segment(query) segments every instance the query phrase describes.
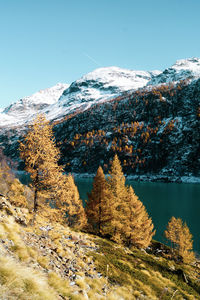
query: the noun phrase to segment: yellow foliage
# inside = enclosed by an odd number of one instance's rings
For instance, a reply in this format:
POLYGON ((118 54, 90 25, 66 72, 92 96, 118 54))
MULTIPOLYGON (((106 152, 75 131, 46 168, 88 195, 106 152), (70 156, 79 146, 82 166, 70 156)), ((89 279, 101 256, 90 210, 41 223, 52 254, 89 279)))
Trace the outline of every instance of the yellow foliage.
POLYGON ((150 219, 144 206, 135 194, 132 187, 128 187, 127 190, 123 208, 123 219, 124 217, 123 224, 122 233, 124 237, 126 243, 130 246, 135 246, 141 248, 147 248, 151 241, 154 234, 152 220, 150 219))
POLYGON ((192 235, 190 232, 188 227, 186 223, 183 224, 182 220, 179 218, 172 217, 168 224, 167 229, 165 232, 165 236, 175 245, 178 251, 179 256, 181 257, 184 263, 190 263, 194 261, 195 257, 193 251, 192 252, 193 246, 192 235))
POLYGON ((110 221, 112 217, 112 195, 108 187, 107 180, 106 182, 105 176, 101 167, 99 167, 97 171, 97 173, 94 179, 93 186, 92 190, 90 194, 88 194, 88 200, 86 206, 86 214, 88 219, 89 229, 96 233, 104 235, 108 233, 109 233, 110 227, 110 221))
POLYGON ((62 171, 62 167, 59 167, 57 162, 60 156, 59 150, 55 147, 55 141, 53 135, 52 127, 43 115, 38 115, 33 124, 29 126, 29 131, 25 136, 23 142, 20 142, 20 154, 21 158, 25 161, 25 167, 26 171, 30 173, 33 187, 35 191, 34 198, 34 211, 36 212, 39 206, 38 199, 38 192, 42 193, 46 198, 52 190, 56 183, 57 178, 56 175, 57 172, 62 171))

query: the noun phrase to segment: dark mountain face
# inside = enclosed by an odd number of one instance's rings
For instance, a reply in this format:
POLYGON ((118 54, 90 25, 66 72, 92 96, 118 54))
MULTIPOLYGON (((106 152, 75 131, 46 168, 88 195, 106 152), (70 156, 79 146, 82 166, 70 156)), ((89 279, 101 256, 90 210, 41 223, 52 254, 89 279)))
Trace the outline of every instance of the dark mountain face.
MULTIPOLYGON (((158 175, 162 178, 172 176, 176 177, 185 176, 200 176, 200 79, 189 84, 185 80, 176 85, 165 85, 154 88, 150 90, 144 89, 134 92, 125 93, 115 99, 108 102, 96 105, 87 110, 70 116, 65 120, 58 121, 54 123, 54 130, 57 142, 62 154, 61 163, 65 165, 67 172, 86 173, 95 173, 99 165, 103 166, 106 173, 109 169, 110 163, 115 153, 117 153, 122 163, 124 172, 129 175, 158 175)), ((16 138, 21 132, 17 133, 16 129, 8 131, 1 139, 6 155, 11 157, 17 159, 19 155, 17 151, 18 145, 16 138)))
MULTIPOLYGON (((61 163, 65 165, 66 171, 80 173, 95 173, 100 164, 106 173, 116 152, 122 163, 124 172, 129 175, 147 175, 152 178, 152 174, 163 180, 177 179, 183 176, 200 176, 200 81, 199 77, 200 59, 179 60, 175 65, 161 73, 151 75, 150 73, 139 71, 122 71, 122 69, 108 68, 98 70, 73 83, 69 88, 63 90, 62 95, 58 101, 48 106, 47 115, 53 122, 56 139, 62 154, 61 163), (126 82, 126 88, 122 87, 122 82, 126 82), (138 84, 144 86, 138 90, 138 84), (133 84, 135 88, 130 90, 133 84)), ((24 117, 25 121, 15 126, 9 126, 6 118, 0 131, 0 143, 6 155, 19 162, 18 141, 26 131, 28 120, 24 117)), ((19 163, 20 169, 24 165, 19 163)))
POLYGON ((106 172, 109 167, 110 163, 115 153, 117 153, 123 165, 124 172, 128 174, 154 174, 162 176, 200 176, 200 79, 189 84, 185 80, 176 85, 165 85, 149 90, 145 89, 131 93, 127 93, 109 102, 99 105, 94 106, 88 110, 73 116, 67 120, 59 122, 54 128, 57 142, 60 147, 62 154, 61 164, 66 165, 66 170, 70 172, 84 173, 85 172, 91 173, 96 172, 97 166, 102 165, 106 172))

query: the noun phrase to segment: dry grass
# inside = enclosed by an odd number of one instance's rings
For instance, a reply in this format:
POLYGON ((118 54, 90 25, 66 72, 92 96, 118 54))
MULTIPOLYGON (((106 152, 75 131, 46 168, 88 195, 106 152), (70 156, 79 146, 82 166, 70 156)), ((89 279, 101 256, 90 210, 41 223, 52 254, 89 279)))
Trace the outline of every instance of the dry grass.
POLYGON ((45 300, 43 299, 50 300, 55 300, 57 297, 55 292, 48 284, 47 278, 41 273, 37 272, 33 269, 23 266, 15 261, 9 257, 0 257, 0 299, 16 299, 25 300, 30 299, 45 300))
POLYGON ((177 265, 174 261, 142 252, 136 249, 130 250, 115 244, 115 243, 79 232, 73 232, 69 228, 57 223, 50 223, 38 216, 37 221, 34 225, 26 228, 16 224, 13 217, 5 215, 0 221, 0 238, 7 241, 0 246, 0 254, 9 253, 13 258, 7 256, 3 257, 0 256, 0 299, 44 300, 59 299, 63 298, 73 300, 85 300, 89 298, 91 300, 129 300, 140 299, 157 300, 162 294, 162 300, 169 300, 173 296, 173 300, 182 299, 194 300, 199 299, 200 289, 196 282, 195 269, 190 266, 181 265, 177 265), (74 266, 76 273, 75 285, 70 286, 70 281, 62 276, 59 268, 50 270, 52 257, 45 257, 46 253, 37 241, 43 235, 46 247, 54 250, 55 254, 59 255, 70 260, 75 260, 74 266), (178 275, 172 272, 178 269, 184 270, 190 280, 190 284, 186 284, 182 278, 178 275), (39 228, 51 225, 53 229, 48 232, 39 228), (26 267, 29 263, 41 270, 36 272, 33 268, 26 267), (97 272, 102 274, 102 278, 97 278, 97 272), (95 247, 95 249, 90 248, 85 253, 87 246, 95 247), (92 268, 94 260, 97 271, 92 268), (91 278, 85 276, 86 271, 91 278), (109 270, 106 269, 109 264, 109 270))
POLYGON ((38 264, 39 263, 42 268, 47 269, 48 269, 49 261, 49 259, 45 256, 38 256, 37 259, 38 264))

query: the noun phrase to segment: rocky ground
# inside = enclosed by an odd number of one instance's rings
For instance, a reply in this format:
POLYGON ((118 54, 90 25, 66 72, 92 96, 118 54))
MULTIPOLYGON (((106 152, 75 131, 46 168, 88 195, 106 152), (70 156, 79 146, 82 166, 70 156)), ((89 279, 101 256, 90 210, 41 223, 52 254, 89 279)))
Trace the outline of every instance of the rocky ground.
POLYGON ((73 231, 68 227, 55 222, 51 222, 42 215, 38 215, 32 225, 32 214, 25 208, 17 208, 11 205, 7 198, 0 196, 0 299, 71 299, 128 299, 200 299, 200 269, 198 260, 192 265, 184 265, 170 259, 170 248, 154 241, 148 249, 144 250, 135 249, 131 250, 115 243, 86 233, 73 231))

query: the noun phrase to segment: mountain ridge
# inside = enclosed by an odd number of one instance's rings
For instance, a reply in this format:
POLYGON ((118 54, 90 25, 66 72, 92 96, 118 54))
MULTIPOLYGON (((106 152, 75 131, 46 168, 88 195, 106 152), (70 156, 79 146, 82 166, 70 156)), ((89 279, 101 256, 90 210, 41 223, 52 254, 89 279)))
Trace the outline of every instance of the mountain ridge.
MULTIPOLYGON (((196 58, 177 61, 174 65, 161 73, 157 72, 152 75, 148 72, 124 70, 117 68, 101 68, 84 76, 65 89, 57 101, 38 111, 45 113, 54 126, 56 140, 61 149, 62 157, 61 161, 66 167, 66 172, 83 173, 95 173, 99 164, 105 166, 104 171, 115 153, 117 153, 123 163, 124 172, 128 175, 141 176, 148 175, 147 180, 153 176, 169 182, 171 176, 179 181, 181 177, 198 177, 200 168, 199 146, 200 110, 200 59, 196 58), (142 87, 130 89, 130 81, 132 77, 137 78, 132 83, 132 87, 139 82, 142 87), (155 84, 148 80, 149 76, 153 79, 155 84), (123 85, 125 80, 128 85, 123 85), (106 69, 107 73, 102 73, 106 69)), ((7 155, 18 161, 18 141, 26 131, 26 127, 31 118, 22 122, 17 126, 16 118, 12 126, 0 122, 0 144, 4 149, 7 155)))
POLYGON ((166 69, 162 72, 157 70, 155 71, 137 71, 125 69, 117 67, 109 67, 99 68, 83 76, 69 85, 59 83, 54 86, 35 93, 31 96, 26 97, 17 101, 0 111, 0 126, 13 126, 26 124, 29 121, 38 113, 45 113, 48 119, 52 120, 62 118, 63 115, 71 113, 76 109, 82 108, 87 109, 96 102, 102 102, 118 96, 122 93, 131 90, 136 90, 148 86, 153 86, 186 79, 186 78, 195 79, 200 77, 200 58, 190 58, 186 59, 177 60, 175 64, 171 67, 166 69), (17 112, 19 116, 15 116, 17 112))

